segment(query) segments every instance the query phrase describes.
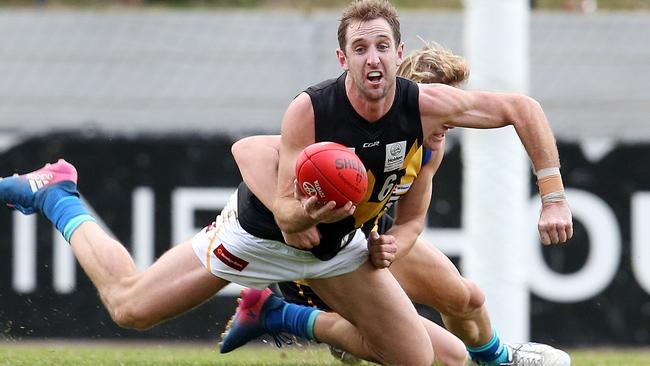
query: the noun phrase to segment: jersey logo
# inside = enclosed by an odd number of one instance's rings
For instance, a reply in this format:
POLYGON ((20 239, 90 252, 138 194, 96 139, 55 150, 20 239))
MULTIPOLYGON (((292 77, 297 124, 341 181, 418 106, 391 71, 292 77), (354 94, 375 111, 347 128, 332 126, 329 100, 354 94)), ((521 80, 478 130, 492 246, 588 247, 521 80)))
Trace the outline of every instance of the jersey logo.
POLYGON ((386 145, 386 150, 384 172, 387 172, 399 169, 401 168, 404 162, 406 151, 406 141, 401 141, 386 145))
POLYGON ((369 142, 363 143, 362 147, 364 148, 368 148, 378 146, 380 143, 380 141, 375 141, 373 142, 369 142))
POLYGON ((232 268, 236 270, 241 271, 250 263, 234 255, 227 250, 222 243, 213 251, 213 252, 217 258, 225 264, 232 268))

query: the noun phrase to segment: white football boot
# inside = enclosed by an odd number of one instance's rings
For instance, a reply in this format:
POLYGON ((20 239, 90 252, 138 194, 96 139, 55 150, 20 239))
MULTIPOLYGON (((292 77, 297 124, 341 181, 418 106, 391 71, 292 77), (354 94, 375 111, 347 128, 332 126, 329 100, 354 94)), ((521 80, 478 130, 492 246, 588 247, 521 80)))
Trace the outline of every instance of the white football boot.
POLYGON ((510 343, 506 344, 509 350, 510 357, 508 362, 501 365, 506 366, 571 366, 571 361, 570 356, 565 352, 547 345, 533 342, 526 343, 510 343))

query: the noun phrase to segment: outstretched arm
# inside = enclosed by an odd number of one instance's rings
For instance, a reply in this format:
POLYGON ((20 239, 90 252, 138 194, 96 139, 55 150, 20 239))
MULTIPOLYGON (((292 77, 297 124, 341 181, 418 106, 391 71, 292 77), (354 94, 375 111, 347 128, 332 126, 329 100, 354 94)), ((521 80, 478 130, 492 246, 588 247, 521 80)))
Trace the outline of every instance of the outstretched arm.
POLYGON ((483 92, 479 91, 467 91, 439 84, 420 85, 421 90, 420 107, 423 117, 423 127, 426 133, 442 126, 487 129, 498 128, 510 125, 514 127, 534 166, 535 171, 547 168, 559 166, 559 159, 554 137, 547 119, 539 103, 530 97, 516 94, 483 92))
POLYGON ((443 85, 420 85, 420 108, 423 116, 422 120, 425 134, 438 133, 446 127, 495 128, 513 125, 533 165, 538 181, 543 207, 538 227, 541 239, 544 244, 555 244, 564 242, 572 237, 573 230, 571 213, 565 195, 559 168, 559 157, 554 136, 547 119, 539 103, 530 97, 514 94, 473 91, 465 91, 443 85))

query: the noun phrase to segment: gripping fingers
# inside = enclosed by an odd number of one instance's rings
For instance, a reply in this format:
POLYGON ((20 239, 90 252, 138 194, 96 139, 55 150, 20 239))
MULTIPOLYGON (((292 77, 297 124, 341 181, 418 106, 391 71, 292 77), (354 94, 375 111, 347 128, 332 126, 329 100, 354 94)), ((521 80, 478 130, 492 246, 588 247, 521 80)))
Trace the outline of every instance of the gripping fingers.
POLYGON ((557 202, 551 202, 543 204, 538 225, 538 229, 542 243, 546 245, 564 243, 571 238, 573 234, 572 217, 570 209, 566 201, 562 200, 557 202))
POLYGON ((540 231, 540 238, 541 242, 545 245, 550 245, 551 243, 550 237, 548 233, 545 231, 540 231))
POLYGON ((557 233, 558 237, 557 238, 557 243, 564 243, 567 241, 566 236, 566 232, 563 230, 558 230, 557 233))
POLYGON ((391 261, 387 260, 374 260, 373 263, 374 266, 379 269, 389 268, 392 263, 391 261))
POLYGON ((564 243, 571 239, 573 235, 573 230, 572 223, 570 222, 568 223, 563 225, 561 224, 557 226, 557 228, 559 243, 564 243))
POLYGON ((549 233, 550 239, 552 244, 556 244, 560 243, 558 229, 555 227, 551 229, 549 233))
POLYGON ((314 218, 314 217, 318 211, 318 201, 316 197, 312 196, 302 201, 302 205, 305 211, 310 217, 314 218))
POLYGON ((545 225, 544 227, 540 227, 540 238, 543 244, 546 245, 559 244, 559 234, 555 225, 545 225))
POLYGON ((375 254, 373 260, 373 264, 378 268, 388 268, 392 263, 395 259, 394 248, 389 245, 381 245, 379 249, 375 254))
POLYGON ((352 202, 348 202, 343 206, 339 208, 336 208, 336 201, 329 201, 324 205, 317 210, 312 217, 319 222, 330 223, 338 221, 348 217, 353 214, 356 208, 352 202))
POLYGON ((388 268, 395 259, 397 251, 397 246, 394 237, 387 235, 380 235, 375 232, 371 232, 368 242, 369 255, 374 266, 378 268, 388 268))
POLYGON ((551 225, 540 226, 539 231, 540 235, 540 239, 544 245, 558 244, 565 243, 572 237, 573 233, 572 227, 571 225, 555 224, 549 224, 551 225))

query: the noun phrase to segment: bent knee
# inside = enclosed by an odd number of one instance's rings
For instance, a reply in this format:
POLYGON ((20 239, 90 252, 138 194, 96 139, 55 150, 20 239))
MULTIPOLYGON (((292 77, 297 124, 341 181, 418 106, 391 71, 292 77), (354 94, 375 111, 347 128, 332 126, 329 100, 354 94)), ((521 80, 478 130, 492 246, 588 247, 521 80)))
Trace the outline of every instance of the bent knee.
POLYGON ((462 288, 458 291, 455 296, 450 297, 447 303, 439 310, 446 315, 455 316, 463 316, 475 313, 475 312, 480 310, 484 305, 485 301, 485 297, 483 293, 476 283, 465 279, 462 279, 462 288))
POLYGON ((131 305, 127 304, 111 311, 111 318, 117 325, 123 328, 132 329, 143 331, 151 328, 160 322, 160 320, 153 317, 149 314, 131 305))
POLYGON ((464 282, 469 292, 469 298, 467 302, 468 303, 467 307, 473 311, 482 307, 485 303, 485 295, 477 284, 471 281, 464 279, 464 282))

